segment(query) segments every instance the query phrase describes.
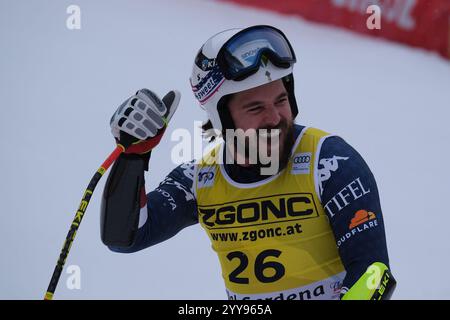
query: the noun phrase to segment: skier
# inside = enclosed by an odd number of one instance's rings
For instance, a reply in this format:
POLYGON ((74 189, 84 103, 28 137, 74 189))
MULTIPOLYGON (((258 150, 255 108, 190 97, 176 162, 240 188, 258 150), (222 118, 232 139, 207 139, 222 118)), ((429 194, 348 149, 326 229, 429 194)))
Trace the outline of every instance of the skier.
POLYGON ((294 91, 293 65, 297 62, 294 50, 283 32, 271 26, 260 25, 241 29, 232 29, 218 33, 205 42, 196 56, 190 80, 193 92, 208 115, 208 121, 202 127, 217 144, 199 160, 179 165, 150 193, 146 194, 144 173, 148 168, 151 152, 158 144, 180 100, 180 93, 172 90, 162 99, 148 89, 139 90, 119 107, 111 119, 112 132, 118 144, 133 139, 133 143, 113 166, 104 189, 101 212, 101 236, 103 243, 115 252, 130 253, 150 247, 170 238, 187 226, 200 223, 208 235, 220 261, 228 299, 273 299, 280 300, 301 299, 390 299, 396 284, 390 271, 383 219, 376 182, 369 168, 359 153, 341 138, 318 129, 294 124, 298 109, 294 91), (256 131, 257 143, 252 143, 249 135, 239 141, 249 142, 242 152, 233 142, 252 130, 256 131), (270 163, 259 152, 253 162, 249 155, 252 150, 266 150, 270 163), (237 135, 232 139, 227 139, 233 131, 237 135))

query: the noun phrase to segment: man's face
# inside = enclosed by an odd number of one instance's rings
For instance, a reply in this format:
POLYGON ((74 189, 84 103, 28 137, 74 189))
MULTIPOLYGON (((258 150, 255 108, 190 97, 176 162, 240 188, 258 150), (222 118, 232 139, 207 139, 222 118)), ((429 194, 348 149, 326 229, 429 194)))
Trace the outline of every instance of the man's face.
POLYGON ((267 129, 269 133, 271 129, 279 129, 279 146, 274 143, 275 139, 267 139, 267 146, 269 153, 274 151, 278 152, 282 156, 289 152, 292 145, 290 142, 292 133, 293 123, 291 108, 288 97, 288 93, 281 79, 264 85, 234 94, 228 104, 229 111, 236 128, 244 130, 253 129, 267 129))

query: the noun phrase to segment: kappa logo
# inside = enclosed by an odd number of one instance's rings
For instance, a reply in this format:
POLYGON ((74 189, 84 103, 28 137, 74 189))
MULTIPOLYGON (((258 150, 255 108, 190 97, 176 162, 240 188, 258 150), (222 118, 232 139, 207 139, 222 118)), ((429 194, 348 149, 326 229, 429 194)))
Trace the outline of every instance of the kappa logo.
POLYGON ((209 167, 204 167, 199 171, 198 176, 198 188, 206 187, 210 187, 214 184, 215 176, 215 167, 207 166, 209 167))
POLYGON ((320 160, 318 164, 322 166, 323 167, 318 169, 319 177, 319 190, 321 195, 323 191, 323 185, 322 183, 328 180, 331 176, 331 172, 333 172, 337 171, 339 166, 338 163, 339 160, 347 160, 350 158, 348 157, 334 156, 331 158, 325 158, 320 160))
POLYGON ((309 174, 310 172, 310 165, 312 156, 312 152, 308 152, 304 153, 296 153, 293 159, 293 163, 292 167, 291 174, 309 174))

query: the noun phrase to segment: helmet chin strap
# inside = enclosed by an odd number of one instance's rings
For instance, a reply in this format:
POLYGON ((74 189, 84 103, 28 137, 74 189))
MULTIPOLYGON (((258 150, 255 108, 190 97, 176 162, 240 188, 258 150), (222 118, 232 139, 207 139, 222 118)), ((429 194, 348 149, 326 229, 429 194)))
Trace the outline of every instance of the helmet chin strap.
POLYGON ((219 100, 218 105, 218 111, 221 123, 222 123, 222 136, 225 137, 225 133, 226 129, 236 129, 235 125, 230 112, 229 113, 228 104, 229 102, 233 96, 233 94, 229 94, 229 95, 224 96, 219 100))
POLYGON ((298 114, 298 108, 295 95, 294 88, 294 79, 293 74, 291 74, 287 76, 282 78, 283 83, 288 93, 288 99, 291 107, 292 117, 294 120, 298 114))

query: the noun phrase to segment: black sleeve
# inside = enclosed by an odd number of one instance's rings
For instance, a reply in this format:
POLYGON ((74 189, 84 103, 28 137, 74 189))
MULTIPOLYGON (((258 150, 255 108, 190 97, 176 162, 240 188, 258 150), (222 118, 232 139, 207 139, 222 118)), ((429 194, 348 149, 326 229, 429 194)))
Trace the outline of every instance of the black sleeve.
POLYGON ((347 273, 342 287, 350 288, 373 262, 383 262, 389 269, 389 263, 383 218, 376 181, 370 169, 360 154, 340 137, 330 137, 325 139, 320 152, 318 168, 319 191, 322 203, 328 216, 336 241, 340 256, 347 273))
POLYGON ((183 229, 194 224, 198 223, 198 218, 196 201, 192 190, 193 168, 193 163, 186 163, 177 167, 169 173, 156 189, 146 195, 145 200, 142 201, 143 207, 141 211, 141 215, 146 215, 148 218, 141 219, 139 228, 133 246, 125 249, 121 248, 109 248, 114 251, 126 253, 138 251, 162 242, 174 236, 183 229))
POLYGON ((149 156, 121 154, 114 164, 110 172, 103 192, 101 208, 101 221, 100 225, 102 242, 107 246, 130 247, 134 242, 138 226, 140 207, 140 197, 141 189, 145 187, 144 173, 148 165, 149 156))

